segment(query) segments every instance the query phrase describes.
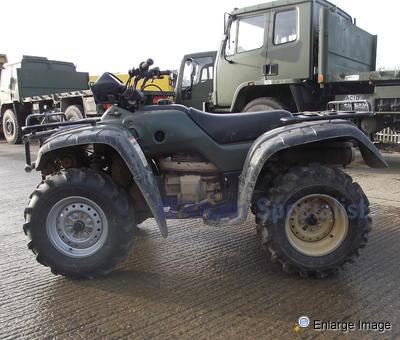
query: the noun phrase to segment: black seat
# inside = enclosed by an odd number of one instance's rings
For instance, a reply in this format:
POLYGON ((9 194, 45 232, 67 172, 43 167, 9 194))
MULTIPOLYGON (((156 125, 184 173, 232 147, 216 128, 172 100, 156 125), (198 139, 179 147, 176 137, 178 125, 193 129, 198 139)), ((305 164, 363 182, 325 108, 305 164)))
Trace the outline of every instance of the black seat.
POLYGON ((283 125, 280 121, 281 118, 293 117, 290 112, 283 110, 279 110, 263 112, 230 113, 226 114, 209 113, 192 108, 189 108, 187 113, 192 120, 205 132, 218 143, 223 144, 255 140, 258 137, 265 132, 283 125))

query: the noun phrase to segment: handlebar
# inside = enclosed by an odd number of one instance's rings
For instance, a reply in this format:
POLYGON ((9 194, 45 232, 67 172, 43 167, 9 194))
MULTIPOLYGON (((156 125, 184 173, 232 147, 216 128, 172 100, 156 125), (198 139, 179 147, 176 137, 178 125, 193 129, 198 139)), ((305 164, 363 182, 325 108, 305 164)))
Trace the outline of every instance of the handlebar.
POLYGON ((172 71, 170 70, 166 70, 164 71, 160 71, 160 74, 158 75, 162 76, 167 75, 171 75, 172 71))
POLYGON ((157 67, 153 68, 148 71, 146 76, 149 77, 157 77, 166 75, 170 75, 171 73, 171 71, 170 70, 166 70, 162 71, 157 67))
POLYGON ((133 89, 136 89, 138 84, 141 79, 142 81, 140 90, 144 91, 143 90, 146 86, 147 82, 152 79, 162 79, 163 76, 171 75, 171 70, 167 70, 161 71, 158 66, 150 69, 150 66, 154 64, 154 61, 150 58, 145 61, 140 63, 138 68, 133 68, 128 71, 129 75, 129 78, 126 84, 127 89, 130 87, 133 89), (133 78, 132 88, 130 84, 133 78))
POLYGON ((150 69, 150 66, 154 64, 154 61, 150 58, 145 61, 140 63, 138 68, 133 68, 127 72, 131 78, 144 79, 148 79, 154 77, 158 77, 171 74, 171 70, 159 71, 161 70, 157 67, 150 69))

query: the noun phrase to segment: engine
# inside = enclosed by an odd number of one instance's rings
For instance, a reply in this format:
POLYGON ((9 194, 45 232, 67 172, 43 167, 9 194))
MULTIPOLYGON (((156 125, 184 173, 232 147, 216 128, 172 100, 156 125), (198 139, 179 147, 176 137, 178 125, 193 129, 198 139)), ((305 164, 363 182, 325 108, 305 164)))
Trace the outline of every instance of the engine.
POLYGON ((164 177, 164 189, 167 197, 175 201, 180 206, 191 204, 205 203, 214 204, 222 200, 221 185, 221 178, 218 169, 212 164, 201 159, 201 157, 190 155, 179 154, 159 159, 158 160, 158 165, 164 177))

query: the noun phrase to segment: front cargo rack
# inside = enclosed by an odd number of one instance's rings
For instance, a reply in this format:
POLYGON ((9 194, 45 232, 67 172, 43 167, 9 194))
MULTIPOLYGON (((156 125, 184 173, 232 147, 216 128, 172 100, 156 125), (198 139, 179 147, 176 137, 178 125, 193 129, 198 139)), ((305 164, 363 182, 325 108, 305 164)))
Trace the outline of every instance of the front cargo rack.
POLYGON ((25 150, 25 158, 26 160, 25 171, 29 172, 33 170, 35 166, 31 161, 30 142, 34 140, 38 140, 40 145, 42 145, 44 139, 61 130, 66 128, 91 125, 94 126, 100 121, 100 118, 89 118, 78 120, 66 121, 65 113, 59 112, 51 112, 53 113, 37 114, 31 114, 27 116, 25 126, 21 130, 26 133, 23 137, 23 141, 25 150), (31 124, 35 120, 40 124, 31 124), (60 119, 62 121, 53 121, 56 119, 60 119))

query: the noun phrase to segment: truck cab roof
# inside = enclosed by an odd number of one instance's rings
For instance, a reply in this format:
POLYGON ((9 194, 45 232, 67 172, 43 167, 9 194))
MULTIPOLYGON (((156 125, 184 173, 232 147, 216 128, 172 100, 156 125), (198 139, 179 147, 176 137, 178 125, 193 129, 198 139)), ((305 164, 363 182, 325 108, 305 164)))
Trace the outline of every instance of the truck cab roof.
POLYGON ((274 8, 285 7, 302 3, 310 2, 319 4, 325 7, 330 8, 345 18, 351 21, 352 17, 347 13, 328 1, 324 0, 277 0, 257 5, 249 6, 238 9, 236 7, 230 14, 233 16, 254 12, 266 10, 274 8))

